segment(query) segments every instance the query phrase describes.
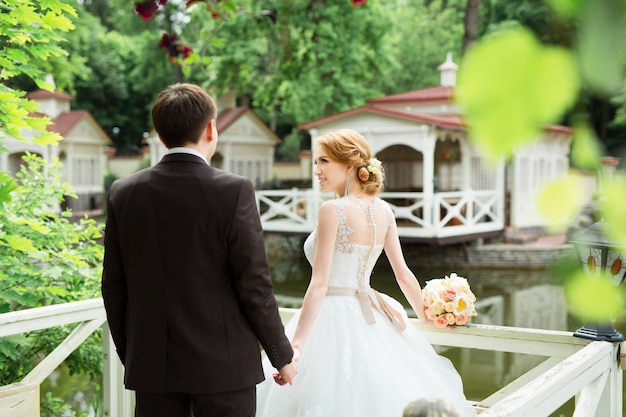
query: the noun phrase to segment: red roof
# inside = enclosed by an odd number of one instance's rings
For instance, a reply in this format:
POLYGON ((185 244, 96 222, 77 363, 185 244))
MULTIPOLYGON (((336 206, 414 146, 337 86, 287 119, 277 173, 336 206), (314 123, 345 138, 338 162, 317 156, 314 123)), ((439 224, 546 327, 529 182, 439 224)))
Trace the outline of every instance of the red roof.
POLYGON ((53 120, 53 123, 47 126, 47 130, 55 132, 59 134, 64 137, 68 135, 71 131, 80 121, 80 120, 89 115, 89 112, 85 110, 76 110, 62 113, 53 120))
POLYGON ((346 117, 353 114, 366 113, 378 114, 408 120, 431 124, 451 129, 464 129, 465 126, 460 117, 452 114, 444 115, 438 115, 414 113, 391 110, 379 107, 371 106, 363 106, 357 108, 342 112, 323 118, 306 123, 299 126, 300 129, 308 129, 319 124, 346 117))
MULTIPOLYGON (((424 89, 367 100, 366 105, 328 116, 299 125, 299 129, 309 129, 318 125, 322 124, 351 115, 361 113, 368 113, 384 115, 396 118, 425 123, 449 129, 463 130, 467 128, 467 124, 463 120, 461 116, 454 114, 433 114, 417 113, 398 110, 390 110, 383 106, 395 104, 413 104, 420 105, 428 103, 453 103, 454 88, 441 86, 431 88, 424 89)), ((574 130, 569 127, 558 125, 545 126, 545 130, 553 133, 572 134, 574 130)))
POLYGON ((26 97, 30 99, 46 99, 53 98, 70 100, 74 100, 74 97, 68 94, 57 91, 52 92, 47 90, 39 90, 31 92, 26 94, 26 97))
POLYGON ((217 121, 217 129, 218 133, 225 131, 228 127, 246 113, 250 109, 247 107, 236 107, 225 110, 218 114, 217 121))
POLYGON ((446 87, 440 86, 438 87, 428 88, 399 94, 391 95, 373 99, 367 100, 367 104, 373 105, 377 105, 401 103, 417 103, 421 104, 429 102, 447 102, 452 101, 453 95, 453 87, 446 87))

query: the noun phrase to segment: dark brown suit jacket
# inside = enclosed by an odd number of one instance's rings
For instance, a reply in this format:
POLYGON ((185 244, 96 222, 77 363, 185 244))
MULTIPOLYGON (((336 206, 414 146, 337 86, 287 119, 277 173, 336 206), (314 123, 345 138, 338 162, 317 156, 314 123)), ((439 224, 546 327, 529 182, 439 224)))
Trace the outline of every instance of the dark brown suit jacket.
POLYGON ((111 332, 120 358, 125 366, 125 384, 128 389, 149 392, 217 393, 248 388, 263 380, 259 343, 264 347, 273 365, 279 369, 291 360, 293 352, 280 319, 268 267, 260 221, 252 185, 248 179, 210 167, 199 157, 187 154, 170 154, 155 166, 114 182, 108 195, 104 266, 102 292, 111 332))

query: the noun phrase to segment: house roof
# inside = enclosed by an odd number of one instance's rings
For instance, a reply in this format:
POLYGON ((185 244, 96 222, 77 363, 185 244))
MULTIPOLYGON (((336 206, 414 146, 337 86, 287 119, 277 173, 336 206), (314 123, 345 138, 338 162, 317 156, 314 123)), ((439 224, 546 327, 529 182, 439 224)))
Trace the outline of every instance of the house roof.
MULTIPOLYGON (((46 126, 46 130, 57 133, 63 137, 67 137, 71 132, 80 122, 84 120, 93 125, 99 132, 106 142, 112 143, 111 139, 93 117, 89 111, 85 110, 72 110, 74 111, 64 112, 51 121, 53 122, 46 126)), ((31 116, 35 116, 44 117, 45 115, 41 113, 32 113, 31 116)))
POLYGON ((224 131, 237 120, 247 112, 249 111, 249 107, 236 107, 225 110, 218 114, 217 121, 217 128, 219 134, 224 131))
POLYGON ((435 125, 451 129, 464 129, 465 127, 460 117, 452 114, 442 115, 438 115, 406 112, 394 110, 390 110, 385 108, 373 106, 363 106, 349 110, 306 123, 299 126, 300 129, 308 129, 316 126, 320 124, 326 123, 336 119, 340 119, 352 115, 362 113, 378 114, 397 118, 435 125))
POLYGON ((57 91, 56 90, 52 92, 47 90, 36 90, 26 94, 26 97, 30 99, 50 99, 52 98, 70 100, 74 100, 74 97, 68 94, 57 91))
POLYGON ((418 90, 392 95, 367 100, 367 104, 374 105, 378 105, 402 103, 417 103, 422 104, 432 102, 447 102, 452 101, 453 95, 453 88, 451 87, 438 86, 436 87, 418 90))
MULTIPOLYGON (((434 125, 443 128, 457 130, 463 130, 467 129, 467 125, 463 120, 461 116, 456 114, 444 114, 420 113, 397 110, 391 110, 383 106, 394 104, 417 104, 421 105, 429 103, 444 103, 453 101, 454 89, 451 87, 444 87, 442 86, 424 89, 367 100, 366 105, 338 113, 315 120, 304 123, 297 127, 304 130, 355 114, 364 113, 377 114, 434 125)), ((555 125, 545 126, 545 130, 552 133, 567 134, 573 134, 573 129, 567 126, 555 125)))

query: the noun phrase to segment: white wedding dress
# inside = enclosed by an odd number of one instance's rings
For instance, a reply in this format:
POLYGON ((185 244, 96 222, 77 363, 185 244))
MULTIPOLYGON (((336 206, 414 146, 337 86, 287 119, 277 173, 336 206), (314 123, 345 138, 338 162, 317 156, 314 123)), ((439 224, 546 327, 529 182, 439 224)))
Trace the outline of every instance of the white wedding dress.
MULTIPOLYGON (((329 280, 329 289, 303 349, 298 365, 298 372, 292 385, 278 386, 271 375, 276 371, 265 357, 263 362, 266 380, 257 387, 257 417, 401 417, 406 404, 416 399, 426 397, 444 398, 454 404, 462 417, 476 415, 473 409, 466 401, 460 376, 447 358, 438 355, 419 330, 411 325, 401 304, 392 298, 374 291, 369 287, 370 275, 382 251, 387 230, 394 219, 389 204, 377 198, 368 206, 350 196, 333 200, 337 209, 339 226, 329 280), (393 309, 385 314, 385 307, 393 309)), ((316 240, 315 230, 305 241, 304 250, 308 260, 312 263, 316 240)), ((288 337, 292 339, 299 317, 299 311, 287 324, 285 330, 288 337)))

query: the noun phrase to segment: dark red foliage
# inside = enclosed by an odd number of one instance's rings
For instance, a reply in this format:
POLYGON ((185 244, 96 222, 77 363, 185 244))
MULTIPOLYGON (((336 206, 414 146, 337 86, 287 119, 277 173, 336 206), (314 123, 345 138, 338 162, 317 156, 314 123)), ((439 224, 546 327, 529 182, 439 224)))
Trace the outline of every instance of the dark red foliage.
POLYGON ((171 63, 177 64, 179 59, 184 60, 192 53, 192 49, 188 46, 181 43, 180 40, 176 34, 163 34, 160 42, 158 46, 160 48, 167 49, 168 53, 168 58, 171 63))
POLYGON ((367 0, 351 0, 351 4, 354 6, 356 6, 365 5, 367 0))
POLYGON ((167 4, 167 0, 135 0, 135 6, 134 11, 144 20, 150 20, 154 15, 160 6, 167 4))

